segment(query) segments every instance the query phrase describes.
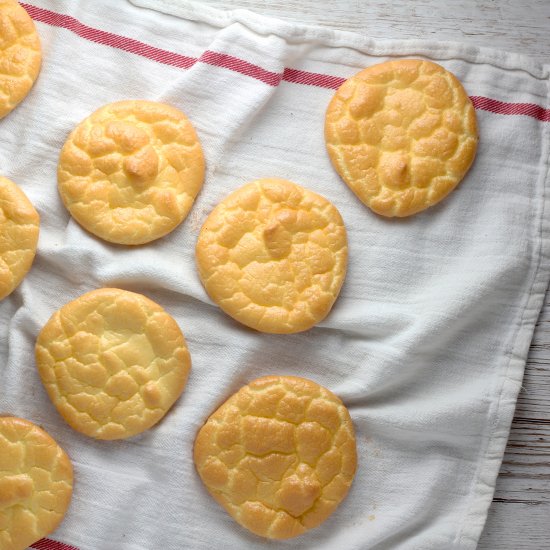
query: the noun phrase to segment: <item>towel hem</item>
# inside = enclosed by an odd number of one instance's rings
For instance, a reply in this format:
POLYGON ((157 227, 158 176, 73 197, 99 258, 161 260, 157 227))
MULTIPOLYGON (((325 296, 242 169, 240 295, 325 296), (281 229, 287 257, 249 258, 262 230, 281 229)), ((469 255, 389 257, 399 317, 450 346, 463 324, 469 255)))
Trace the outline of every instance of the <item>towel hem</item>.
POLYGON ((546 80, 550 75, 550 64, 543 64, 526 55, 487 47, 468 45, 455 41, 445 41, 402 39, 371 39, 357 33, 280 20, 273 17, 261 15, 245 9, 224 10, 205 5, 194 0, 126 0, 134 6, 153 10, 184 19, 203 22, 219 28, 237 23, 260 35, 275 34, 291 43, 295 41, 311 41, 329 46, 350 48, 374 56, 408 56, 417 55, 436 60, 458 59, 477 64, 488 64, 507 70, 521 70, 540 80, 546 80))

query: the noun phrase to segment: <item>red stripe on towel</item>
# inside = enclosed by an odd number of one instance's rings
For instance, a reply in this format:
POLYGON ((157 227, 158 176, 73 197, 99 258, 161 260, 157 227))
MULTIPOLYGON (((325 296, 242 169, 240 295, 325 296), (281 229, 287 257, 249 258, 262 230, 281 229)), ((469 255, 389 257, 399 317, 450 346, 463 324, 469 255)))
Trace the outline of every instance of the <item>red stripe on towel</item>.
MULTIPOLYGON (((192 67, 195 63, 199 62, 227 69, 261 81, 268 85, 277 86, 282 81, 303 85, 313 86, 335 90, 347 79, 341 77, 288 68, 281 73, 273 72, 242 59, 226 54, 207 50, 198 59, 152 46, 132 38, 118 35, 88 26, 71 16, 55 12, 25 3, 21 3, 34 20, 68 30, 89 41, 125 51, 160 63, 185 69, 192 67)), ((502 115, 524 115, 543 122, 550 122, 550 109, 531 103, 511 103, 480 96, 470 96, 476 109, 502 115)))
POLYGON ((30 548, 37 550, 80 550, 76 547, 60 542, 49 539, 44 538, 32 544, 30 548))

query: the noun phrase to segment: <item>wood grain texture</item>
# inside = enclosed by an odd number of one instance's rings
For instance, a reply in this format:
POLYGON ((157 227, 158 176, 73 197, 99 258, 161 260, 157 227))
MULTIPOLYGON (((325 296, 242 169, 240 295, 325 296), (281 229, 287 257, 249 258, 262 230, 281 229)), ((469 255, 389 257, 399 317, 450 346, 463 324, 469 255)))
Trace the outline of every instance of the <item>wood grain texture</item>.
MULTIPOLYGON (((541 62, 550 63, 550 0, 414 0, 334 0, 327 2, 312 0, 207 0, 205 4, 224 9, 244 8, 283 19, 356 32, 372 38, 413 38, 460 41, 471 45, 486 46, 528 55, 541 62)), ((530 351, 523 385, 488 520, 478 548, 482 550, 541 550, 550 548, 550 295, 547 295, 546 304, 540 316, 530 351)))
POLYGON ((540 61, 548 62, 550 42, 550 0, 333 0, 329 1, 308 0, 203 0, 204 4, 223 9, 245 8, 256 12, 286 20, 356 32, 371 38, 412 38, 459 41, 474 45, 491 47, 526 54, 540 61))

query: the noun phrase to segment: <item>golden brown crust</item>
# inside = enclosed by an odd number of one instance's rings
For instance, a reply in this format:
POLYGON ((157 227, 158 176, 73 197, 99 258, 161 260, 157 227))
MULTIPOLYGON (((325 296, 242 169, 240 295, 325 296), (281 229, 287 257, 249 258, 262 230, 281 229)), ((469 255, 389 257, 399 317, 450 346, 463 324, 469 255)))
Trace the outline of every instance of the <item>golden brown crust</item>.
POLYGON ((61 522, 68 508, 71 499, 73 483, 73 472, 71 463, 67 455, 51 437, 43 430, 29 421, 14 417, 0 417, 0 549, 5 550, 24 550, 30 545, 53 532, 61 522))
POLYGON ((348 493, 356 470, 357 458, 354 430, 348 411, 339 398, 323 387, 307 379, 289 376, 268 376, 258 379, 243 387, 212 414, 197 435, 194 448, 194 458, 197 471, 211 494, 237 522, 258 535, 274 539, 283 539, 296 536, 319 525, 328 518, 348 493))
POLYGON ((142 295, 118 289, 102 288, 85 294, 65 305, 51 317, 40 333, 36 345, 36 361, 41 378, 52 401, 65 420, 77 431, 98 439, 117 439, 130 437, 149 429, 163 417, 181 394, 185 386, 191 363, 185 340, 175 320, 160 306, 142 295))
POLYGON ((363 203, 379 214, 385 216, 409 216, 427 208, 443 199, 463 178, 474 160, 478 140, 475 110, 463 87, 453 74, 433 62, 409 59, 381 63, 365 69, 349 79, 339 88, 328 106, 325 123, 325 138, 330 159, 337 172, 363 203))
POLYGON ((175 108, 161 103, 141 100, 128 100, 105 105, 80 123, 70 135, 62 149, 58 169, 58 187, 63 202, 76 221, 93 234, 109 242, 131 245, 143 244, 159 238, 174 230, 186 217, 203 183, 205 167, 202 149, 195 130, 184 114, 175 108))
POLYGON ((289 181, 272 178, 254 181, 240 188, 216 206, 203 225, 196 246, 196 259, 200 277, 209 295, 225 312, 238 321, 259 331, 274 333, 292 333, 306 330, 322 320, 329 312, 340 291, 347 269, 347 239, 343 221, 336 207, 326 199, 289 181))
POLYGON ((40 219, 38 214, 24 192, 14 183, 6 178, 0 176, 0 300, 9 295, 20 283, 31 267, 36 251, 38 240, 40 219))
POLYGON ((33 85, 39 73, 41 65, 41 47, 39 37, 33 21, 24 9, 14 0, 0 0, 0 119, 9 113, 26 97, 33 85))

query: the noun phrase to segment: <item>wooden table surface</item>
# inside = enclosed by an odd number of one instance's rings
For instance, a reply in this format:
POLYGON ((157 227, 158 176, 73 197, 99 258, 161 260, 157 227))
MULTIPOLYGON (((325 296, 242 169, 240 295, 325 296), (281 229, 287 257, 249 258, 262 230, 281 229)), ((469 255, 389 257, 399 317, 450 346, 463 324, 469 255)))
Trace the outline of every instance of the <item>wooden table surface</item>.
MULTIPOLYGON (((468 44, 491 47, 526 54, 542 62, 550 63, 550 0, 333 0, 329 1, 309 0, 206 0, 206 4, 225 9, 246 8, 265 15, 356 32, 372 38, 414 38, 461 41, 468 44)), ((550 295, 547 295, 545 306, 540 316, 530 351, 523 384, 488 520, 478 548, 482 550, 539 550, 550 549, 550 295)))

